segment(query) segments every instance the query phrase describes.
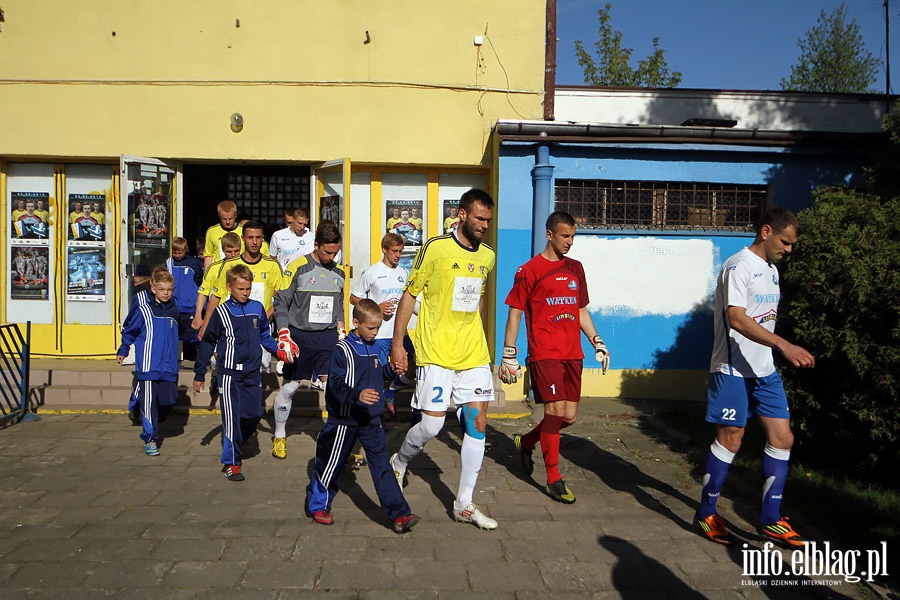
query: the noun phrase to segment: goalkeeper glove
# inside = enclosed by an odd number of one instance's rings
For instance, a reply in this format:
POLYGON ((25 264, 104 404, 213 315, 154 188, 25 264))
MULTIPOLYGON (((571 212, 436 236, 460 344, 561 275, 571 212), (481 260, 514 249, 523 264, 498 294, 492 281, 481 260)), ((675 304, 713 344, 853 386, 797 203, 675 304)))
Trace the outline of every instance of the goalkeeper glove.
POLYGON ((601 363, 602 369, 602 374, 605 375, 608 370, 610 362, 610 354, 605 344, 599 335, 595 335, 590 339, 595 351, 595 357, 598 362, 601 363))
POLYGON ((278 333, 277 354, 278 359, 287 363, 294 363, 294 356, 299 356, 300 351, 298 346, 292 339, 288 328, 281 328, 278 333))
POLYGON ((503 351, 501 364, 499 370, 499 377, 503 383, 510 384, 516 383, 519 376, 521 376, 521 368, 517 360, 517 348, 514 346, 504 346, 503 351))

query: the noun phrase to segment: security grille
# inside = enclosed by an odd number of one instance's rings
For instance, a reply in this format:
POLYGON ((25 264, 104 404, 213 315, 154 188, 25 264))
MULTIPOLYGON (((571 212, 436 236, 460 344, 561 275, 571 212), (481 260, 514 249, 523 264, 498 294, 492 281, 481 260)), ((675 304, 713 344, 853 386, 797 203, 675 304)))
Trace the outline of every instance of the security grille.
POLYGON ((755 223, 768 204, 768 186, 691 182, 622 181, 558 179, 555 186, 555 209, 568 212, 574 216, 579 228, 695 229, 711 230, 752 231, 755 223))
POLYGON ((228 173, 228 197, 238 203, 240 217, 258 220, 271 227, 280 227, 283 223, 283 212, 285 208, 310 207, 309 191, 310 179, 304 176, 238 174, 228 173))

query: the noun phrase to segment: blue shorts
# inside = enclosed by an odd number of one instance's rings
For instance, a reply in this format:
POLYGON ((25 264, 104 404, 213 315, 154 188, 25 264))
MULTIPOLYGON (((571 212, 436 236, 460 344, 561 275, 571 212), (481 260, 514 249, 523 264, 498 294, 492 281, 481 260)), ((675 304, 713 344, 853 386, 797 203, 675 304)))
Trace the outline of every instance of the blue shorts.
POLYGON ((319 331, 303 331, 290 327, 290 333, 292 338, 297 344, 300 350, 300 355, 296 357, 294 363, 285 363, 283 367, 284 381, 310 380, 319 376, 328 376, 332 352, 338 341, 338 333, 336 329, 331 329, 319 331))
POLYGON ((719 373, 711 373, 708 385, 708 405, 705 421, 727 426, 745 427, 749 416, 759 416, 772 418, 789 419, 790 415, 782 380, 777 371, 768 376, 757 378, 746 378, 719 373))

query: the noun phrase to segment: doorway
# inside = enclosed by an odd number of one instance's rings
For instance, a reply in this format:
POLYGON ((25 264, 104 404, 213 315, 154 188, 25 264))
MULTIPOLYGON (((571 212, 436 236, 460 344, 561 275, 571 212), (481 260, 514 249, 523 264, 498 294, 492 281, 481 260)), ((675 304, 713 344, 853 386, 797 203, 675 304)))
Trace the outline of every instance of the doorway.
POLYGON ((283 213, 286 208, 310 208, 310 167, 301 165, 183 164, 183 236, 187 239, 191 253, 196 253, 198 238, 202 238, 208 228, 218 222, 216 207, 220 201, 231 199, 238 205, 238 220, 249 219, 261 221, 266 227, 265 234, 268 240, 275 231, 284 227, 283 213))

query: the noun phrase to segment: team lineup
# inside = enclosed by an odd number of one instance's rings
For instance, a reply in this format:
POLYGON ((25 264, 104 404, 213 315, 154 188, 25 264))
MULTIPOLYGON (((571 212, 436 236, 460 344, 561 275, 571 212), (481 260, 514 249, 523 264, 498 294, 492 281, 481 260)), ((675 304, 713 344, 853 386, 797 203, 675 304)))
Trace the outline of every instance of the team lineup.
MULTIPOLYGON (((403 487, 417 457, 442 430, 449 410, 453 409, 462 434, 458 480, 452 508, 453 519, 488 531, 500 526, 473 498, 485 455, 488 408, 494 400, 494 374, 482 316, 486 283, 498 257, 484 239, 494 219, 494 201, 486 191, 471 188, 450 211, 454 222, 441 235, 422 241, 408 272, 399 262, 417 218, 404 208, 381 241, 382 259, 365 269, 349 287, 349 323, 344 323, 346 274, 341 266, 342 230, 326 219, 311 232, 309 211, 301 208, 285 211, 285 226, 265 242, 262 222, 237 220, 237 206, 229 200, 218 204, 219 223, 208 229, 202 258, 188 256, 187 240, 174 238, 171 257, 138 290, 124 324, 117 359, 121 365, 134 347, 136 382, 128 410, 148 456, 160 455, 159 424, 176 404, 180 342, 194 361, 194 391, 202 391, 210 370, 209 392, 219 398, 222 420, 222 470, 228 481, 244 482, 243 447, 256 433, 264 412, 262 373, 273 372, 284 378, 273 404, 272 456, 285 461, 289 449, 287 430, 294 395, 304 381, 324 392, 327 418, 316 439, 315 461, 305 493, 305 511, 317 524, 333 525, 332 507, 341 474, 356 443, 361 443, 382 509, 397 533, 409 532, 420 520, 404 498, 403 487), (399 448, 388 450, 383 420, 395 415, 394 398, 402 388, 413 388, 411 424, 399 448), (414 336, 407 329, 416 315, 414 336)), ((791 211, 773 207, 761 217, 753 243, 726 261, 716 283, 715 338, 709 381, 707 421, 718 427, 704 470, 700 502, 693 522, 698 534, 715 543, 732 544, 725 521, 716 512, 716 503, 750 415, 756 415, 768 440, 762 460, 764 487, 758 534, 786 547, 801 547, 806 543, 780 512, 792 442, 787 398, 772 359, 775 348, 796 367, 814 367, 813 356, 774 333, 779 295, 777 261, 790 251, 799 234, 799 223, 791 211)), ((523 356, 535 402, 544 408, 537 426, 512 438, 523 472, 534 473, 534 450, 539 447, 546 474, 545 495, 566 505, 577 500, 560 470, 560 431, 577 423, 583 372, 582 333, 605 376, 612 356, 589 313, 588 283, 581 262, 567 256, 576 239, 576 220, 568 213, 556 211, 545 222, 546 247, 517 270, 505 301, 508 311, 498 375, 503 384, 515 384, 523 374, 517 340, 523 320, 527 350, 523 356)))

